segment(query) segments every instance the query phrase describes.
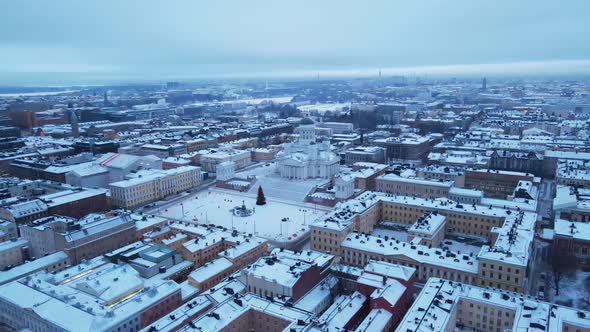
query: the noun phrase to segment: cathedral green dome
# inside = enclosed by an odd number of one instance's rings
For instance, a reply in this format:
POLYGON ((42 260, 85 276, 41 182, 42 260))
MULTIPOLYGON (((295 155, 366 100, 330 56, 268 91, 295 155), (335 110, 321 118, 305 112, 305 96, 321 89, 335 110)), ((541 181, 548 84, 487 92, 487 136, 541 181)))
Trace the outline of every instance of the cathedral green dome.
POLYGON ((312 125, 316 123, 311 119, 307 117, 305 118, 304 118, 300 121, 300 125, 312 125))

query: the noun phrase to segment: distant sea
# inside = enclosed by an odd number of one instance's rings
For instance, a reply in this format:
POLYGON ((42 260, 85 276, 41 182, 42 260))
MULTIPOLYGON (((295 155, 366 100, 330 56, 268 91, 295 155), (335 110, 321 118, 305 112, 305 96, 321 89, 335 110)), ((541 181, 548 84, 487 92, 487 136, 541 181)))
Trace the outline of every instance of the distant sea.
POLYGON ((81 90, 62 90, 60 91, 44 91, 28 92, 24 92, 18 93, 20 92, 8 93, 0 93, 0 97, 10 98, 23 96, 24 97, 40 96, 55 95, 70 93, 77 92, 81 90))

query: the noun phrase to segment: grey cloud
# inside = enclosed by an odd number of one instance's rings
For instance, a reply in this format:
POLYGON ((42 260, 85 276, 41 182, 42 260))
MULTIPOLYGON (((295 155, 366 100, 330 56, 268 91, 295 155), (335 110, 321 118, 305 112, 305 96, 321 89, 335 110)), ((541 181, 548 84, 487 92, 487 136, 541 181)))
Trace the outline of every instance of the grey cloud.
POLYGON ((579 0, 560 2, 524 0, 476 1, 466 0, 444 1, 311 1, 230 1, 134 1, 98 0, 76 1, 21 0, 1 3, 0 8, 0 84, 8 84, 24 72, 27 80, 35 80, 35 71, 44 79, 64 79, 67 73, 82 73, 84 77, 155 79, 178 76, 239 76, 283 72, 334 70, 349 71, 355 68, 448 66, 452 65, 590 59, 590 46, 588 42, 590 2, 579 0))

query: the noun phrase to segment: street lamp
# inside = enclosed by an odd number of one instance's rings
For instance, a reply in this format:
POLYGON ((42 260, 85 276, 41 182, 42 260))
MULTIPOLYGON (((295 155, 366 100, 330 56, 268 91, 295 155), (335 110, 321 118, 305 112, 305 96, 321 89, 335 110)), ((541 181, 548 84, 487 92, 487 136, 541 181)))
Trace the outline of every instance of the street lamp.
POLYGON ((286 247, 286 236, 283 235, 283 224, 284 222, 288 222, 289 220, 289 219, 287 216, 286 218, 282 218, 281 220, 280 227, 280 231, 281 235, 283 238, 284 243, 284 247, 286 247))

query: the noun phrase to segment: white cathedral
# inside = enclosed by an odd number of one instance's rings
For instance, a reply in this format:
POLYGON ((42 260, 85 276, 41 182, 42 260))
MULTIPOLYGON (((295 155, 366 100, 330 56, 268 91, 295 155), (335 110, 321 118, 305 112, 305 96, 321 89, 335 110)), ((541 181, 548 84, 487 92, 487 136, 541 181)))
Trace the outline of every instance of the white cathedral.
POLYGON ((322 178, 329 178, 338 173, 340 159, 336 154, 331 151, 330 143, 327 141, 316 143, 315 124, 310 118, 304 118, 295 130, 299 137, 295 142, 285 143, 283 151, 277 153, 277 169, 282 178, 295 179, 322 178))

